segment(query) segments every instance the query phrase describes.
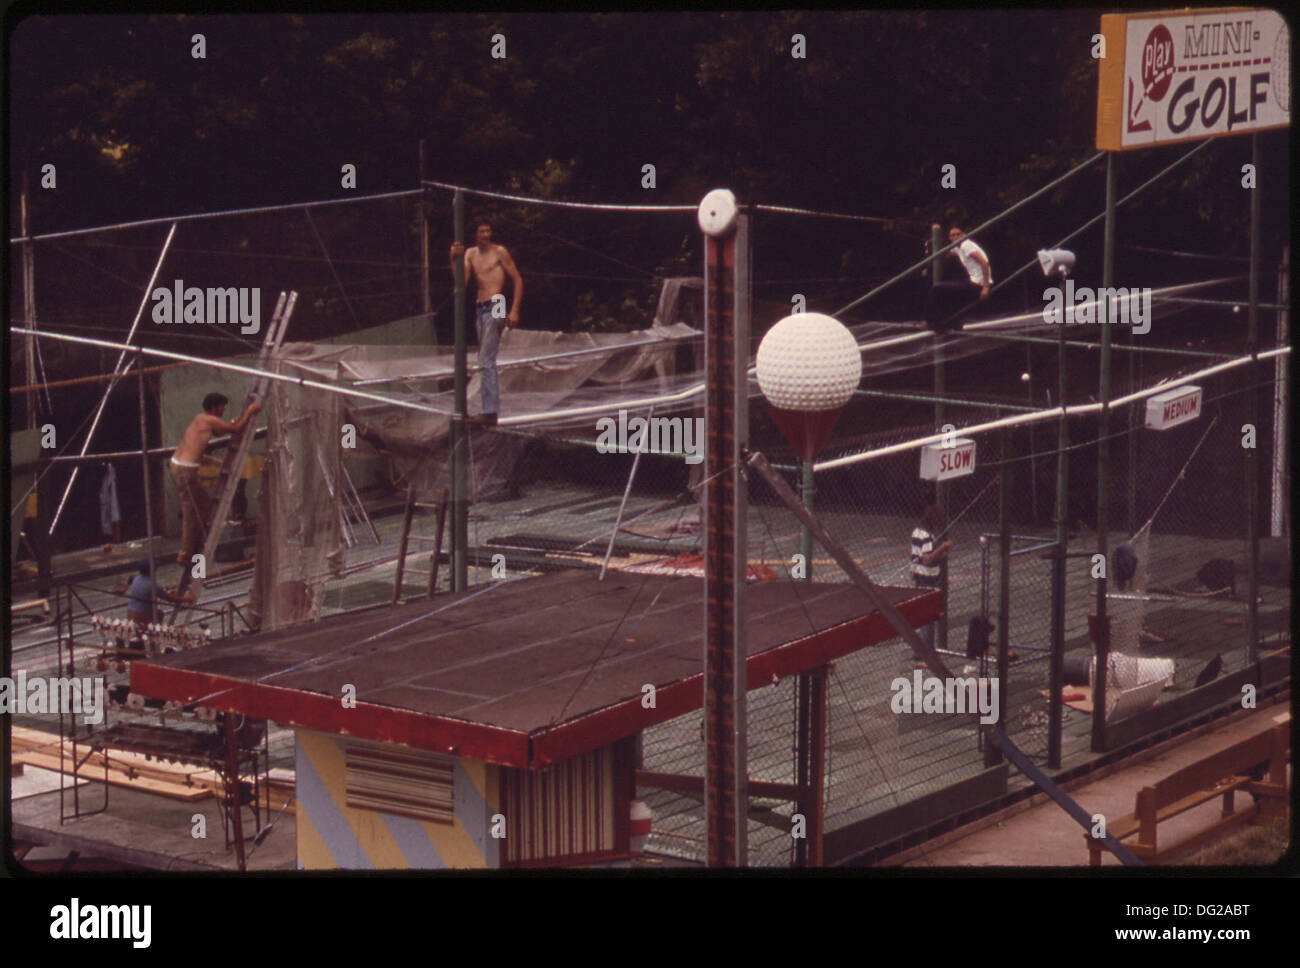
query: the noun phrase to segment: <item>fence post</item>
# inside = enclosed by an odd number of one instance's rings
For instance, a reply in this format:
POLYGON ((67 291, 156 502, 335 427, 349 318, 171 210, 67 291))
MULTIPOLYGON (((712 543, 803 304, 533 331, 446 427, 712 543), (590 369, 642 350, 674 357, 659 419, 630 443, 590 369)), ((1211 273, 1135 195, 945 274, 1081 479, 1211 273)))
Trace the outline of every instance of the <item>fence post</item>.
MULTIPOLYGON (((945 356, 944 338, 941 333, 934 336, 933 371, 933 381, 935 400, 935 430, 940 433, 947 418, 944 400, 946 389, 945 356)), ((941 613, 935 624, 935 647, 941 650, 948 649, 948 623, 947 612, 949 592, 948 563, 946 558, 939 562, 940 574, 939 588, 943 605, 941 613)), ((935 481, 935 504, 940 509, 945 530, 947 529, 948 500, 947 485, 941 481, 935 481)), ((943 246, 940 225, 931 225, 931 253, 936 252, 943 246)), ((932 284, 938 284, 941 276, 941 262, 936 258, 931 264, 932 284)))
MULTIPOLYGON (((1058 326, 1058 402, 1062 409, 1058 430, 1057 473, 1057 489, 1055 506, 1056 540, 1052 576, 1052 626, 1049 683, 1049 722, 1061 717, 1061 694, 1063 678, 1065 605, 1065 571, 1068 540, 1068 454, 1069 436, 1066 412, 1066 362, 1065 327, 1063 323, 1058 326)), ((1048 767, 1059 768, 1061 754, 1059 733, 1049 728, 1048 745, 1048 767)))
MULTIPOLYGON (((999 595, 997 629, 997 673, 999 684, 996 722, 1006 731, 1007 698, 1010 690, 1009 673, 1010 548, 1011 537, 1010 516, 1011 492, 1011 433, 1009 428, 1002 428, 999 433, 1001 449, 1001 462, 999 470, 999 595)), ((1004 758, 998 743, 987 743, 985 753, 985 766, 997 766, 1004 758)))
MULTIPOLYGON (((464 260, 462 256, 453 261, 454 283, 454 409, 451 456, 453 507, 451 537, 451 581, 454 592, 467 589, 468 520, 467 427, 466 375, 467 339, 466 329, 464 260)), ((454 240, 461 243, 464 238, 464 209, 462 193, 457 189, 453 199, 454 240)))
MULTIPOLYGON (((1106 324, 1101 326, 1099 389, 1101 408, 1098 418, 1097 483, 1097 551, 1103 558, 1103 576, 1096 580, 1097 680, 1103 679, 1102 670, 1107 668, 1109 648, 1109 628, 1107 614, 1109 503, 1109 445, 1108 434, 1111 391, 1111 319, 1108 311, 1106 324)), ((1102 287, 1109 291, 1113 285, 1113 271, 1115 240, 1115 226, 1116 152, 1108 152, 1106 172, 1106 213, 1104 235, 1103 276, 1102 287)), ((1093 751, 1100 751, 1106 747, 1104 708, 1103 715, 1093 717, 1091 744, 1093 751)), ((1056 746, 1059 750, 1059 725, 1054 717, 1052 725, 1057 734, 1056 746)), ((1101 695, 1104 701, 1104 684, 1101 695)))
MULTIPOLYGON (((1251 189, 1250 216, 1250 236, 1249 299, 1247 345, 1252 358, 1249 368, 1247 422, 1258 431, 1258 400, 1261 373, 1258 358, 1258 314, 1260 243, 1260 189, 1256 187, 1251 189)), ((1248 549, 1247 572, 1249 595, 1247 638, 1252 659, 1258 656, 1258 640, 1259 480, 1258 439, 1256 446, 1246 449, 1246 505, 1248 520, 1248 549)), ((1260 159, 1259 135, 1252 132, 1252 169, 1258 172, 1260 159)))

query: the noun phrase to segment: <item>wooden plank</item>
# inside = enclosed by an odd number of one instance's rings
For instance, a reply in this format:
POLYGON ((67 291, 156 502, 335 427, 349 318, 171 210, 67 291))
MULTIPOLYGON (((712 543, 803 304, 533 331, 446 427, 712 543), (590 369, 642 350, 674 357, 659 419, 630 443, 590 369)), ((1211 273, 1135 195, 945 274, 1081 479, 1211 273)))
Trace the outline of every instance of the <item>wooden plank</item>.
POLYGON ((1174 803, 1195 792, 1215 787, 1221 779, 1234 776, 1260 763, 1270 761, 1273 753, 1272 727, 1209 755, 1171 774, 1154 784, 1158 808, 1174 803))
POLYGON ((1184 796, 1173 802, 1158 806, 1156 813, 1156 822, 1158 823, 1170 818, 1234 790, 1247 787, 1251 782, 1248 777, 1239 776, 1231 778, 1231 781, 1184 796))
MULTIPOLYGON (((169 770, 162 764, 147 761, 139 754, 114 751, 108 756, 107 765, 129 776, 134 775, 154 781, 185 786, 192 786, 191 777, 194 770, 187 771, 169 770)), ((87 744, 78 744, 76 752, 79 757, 84 757, 84 766, 103 768, 107 758, 102 752, 90 752, 87 744)), ((46 746, 14 751, 60 758, 57 743, 53 749, 46 746)), ((74 748, 70 742, 66 742, 63 747, 64 762, 73 763, 74 748)))
MULTIPOLYGON (((107 782, 112 785, 160 795, 189 802, 212 797, 212 791, 200 786, 191 787, 140 777, 132 778, 124 772, 110 768, 107 772, 107 782)), ((79 773, 74 771, 71 761, 65 757, 61 763, 58 754, 53 755, 29 751, 11 753, 11 760, 54 771, 79 779, 96 782, 103 782, 105 778, 102 765, 84 764, 79 773)))
MULTIPOLYGON (((127 775, 135 774, 144 779, 175 785, 205 788, 214 792, 222 791, 221 777, 212 769, 179 762, 170 762, 148 754, 110 748, 107 757, 110 768, 127 775)), ((34 752, 59 759, 59 739, 57 735, 20 727, 13 727, 13 745, 14 752, 34 752)), ((283 775, 267 784, 272 788, 292 793, 294 788, 293 771, 280 771, 288 774, 287 780, 283 775)), ((106 756, 100 752, 89 753, 83 768, 91 766, 102 770, 106 756)), ((63 742, 65 762, 72 762, 73 748, 69 739, 63 742)), ((79 755, 86 756, 89 748, 86 743, 78 743, 79 755)), ((240 779, 252 783, 252 775, 243 775, 240 779)))

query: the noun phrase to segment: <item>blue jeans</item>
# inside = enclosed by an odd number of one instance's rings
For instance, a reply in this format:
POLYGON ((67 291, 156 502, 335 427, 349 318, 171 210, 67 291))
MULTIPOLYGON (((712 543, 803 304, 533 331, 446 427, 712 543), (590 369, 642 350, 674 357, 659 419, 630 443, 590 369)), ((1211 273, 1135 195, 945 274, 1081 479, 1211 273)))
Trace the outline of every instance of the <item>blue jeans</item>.
POLYGON ((936 624, 929 624, 918 629, 917 631, 920 638, 929 648, 934 649, 936 624))
POLYGON ((476 302, 476 324, 478 340, 478 361, 480 365, 482 414, 497 414, 499 410, 500 394, 497 367, 497 356, 500 342, 503 319, 493 315, 493 300, 476 302))
MULTIPOLYGON (((928 647, 934 648, 937 622, 918 628, 917 632, 919 636, 928 647)), ((928 585, 914 580, 914 587, 926 590, 935 590, 940 586, 936 585, 928 585)))

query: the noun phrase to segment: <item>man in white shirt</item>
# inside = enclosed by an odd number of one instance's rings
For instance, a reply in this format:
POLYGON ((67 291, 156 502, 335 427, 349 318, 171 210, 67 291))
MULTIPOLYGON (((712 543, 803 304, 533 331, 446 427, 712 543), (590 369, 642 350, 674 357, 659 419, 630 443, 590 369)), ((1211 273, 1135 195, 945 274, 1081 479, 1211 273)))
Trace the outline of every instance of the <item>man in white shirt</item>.
POLYGON ((960 318, 966 309, 988 298, 993 279, 987 254, 977 243, 966 237, 961 227, 954 223, 949 229, 948 238, 950 243, 960 243, 948 253, 960 262, 967 278, 963 280, 938 282, 928 293, 925 306, 925 321, 931 329, 947 329, 960 325, 960 318))

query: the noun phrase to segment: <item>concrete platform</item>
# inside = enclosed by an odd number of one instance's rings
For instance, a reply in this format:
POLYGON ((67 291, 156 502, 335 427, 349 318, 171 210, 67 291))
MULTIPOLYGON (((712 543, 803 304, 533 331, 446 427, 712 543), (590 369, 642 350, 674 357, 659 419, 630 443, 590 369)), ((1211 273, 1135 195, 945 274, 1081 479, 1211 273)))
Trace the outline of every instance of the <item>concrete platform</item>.
MULTIPOLYGON (((877 866, 940 867, 1082 867, 1090 865, 1083 829, 1044 794, 984 821, 883 861, 877 866)), ((1089 813, 1118 818, 1132 813, 1137 790, 1271 725, 1289 708, 1288 704, 1266 706, 1214 724, 1206 730, 1160 744, 1139 761, 1096 779, 1083 779, 1066 790, 1089 813)), ((1219 815, 1221 804, 1217 798, 1159 824, 1159 842, 1171 844, 1210 825, 1219 815)), ((1102 866, 1123 866, 1110 852, 1102 853, 1102 866)), ((1238 793, 1238 805, 1250 803, 1250 794, 1238 793)))
MULTIPOLYGON (((59 848, 120 863, 122 869, 213 871, 238 871, 235 849, 225 850, 220 811, 215 797, 188 803, 116 787, 110 791, 108 811, 61 822, 58 789, 13 800, 12 807, 12 839, 59 848), (196 814, 204 818, 206 837, 195 838, 196 814)), ((246 870, 293 870, 296 866, 296 833, 292 813, 263 815, 263 822, 276 821, 262 843, 254 846, 252 813, 245 809, 246 870)), ((83 808, 95 809, 103 803, 103 785, 96 782, 83 783, 80 791, 83 808)), ((72 809, 71 789, 65 791, 66 808, 72 809)))

